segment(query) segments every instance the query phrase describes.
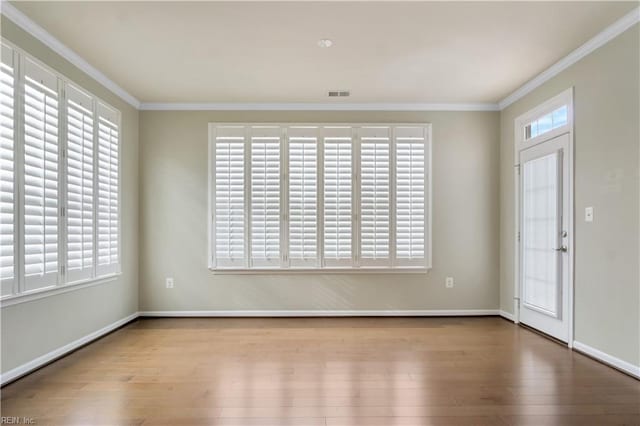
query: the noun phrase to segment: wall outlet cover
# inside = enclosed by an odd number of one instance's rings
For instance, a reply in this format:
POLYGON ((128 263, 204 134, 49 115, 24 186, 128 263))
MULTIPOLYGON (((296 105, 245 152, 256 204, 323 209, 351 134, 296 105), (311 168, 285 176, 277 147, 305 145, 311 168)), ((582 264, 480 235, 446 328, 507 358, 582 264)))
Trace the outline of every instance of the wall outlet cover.
POLYGON ((592 207, 586 207, 585 210, 585 222, 593 222, 594 218, 594 208, 592 207))

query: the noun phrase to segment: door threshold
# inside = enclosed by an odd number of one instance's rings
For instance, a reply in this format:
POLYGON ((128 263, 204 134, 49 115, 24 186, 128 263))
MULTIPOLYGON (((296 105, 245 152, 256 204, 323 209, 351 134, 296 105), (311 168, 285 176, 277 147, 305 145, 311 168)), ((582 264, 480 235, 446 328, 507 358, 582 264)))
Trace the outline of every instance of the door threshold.
POLYGON ((518 325, 534 333, 539 335, 560 345, 567 348, 569 347, 568 342, 562 341, 562 340, 541 331, 525 324, 519 321, 518 325))

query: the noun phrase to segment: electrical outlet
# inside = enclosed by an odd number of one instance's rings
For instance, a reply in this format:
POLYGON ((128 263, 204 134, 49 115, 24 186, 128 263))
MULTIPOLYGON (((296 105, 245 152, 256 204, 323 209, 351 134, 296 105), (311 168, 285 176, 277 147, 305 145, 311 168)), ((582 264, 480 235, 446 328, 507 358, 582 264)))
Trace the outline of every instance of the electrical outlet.
POLYGON ((453 288, 454 286, 454 281, 453 277, 446 277, 445 282, 446 289, 447 288, 453 288))
POLYGON ((168 289, 174 288, 174 279, 172 278, 166 278, 166 288, 170 288, 168 289))

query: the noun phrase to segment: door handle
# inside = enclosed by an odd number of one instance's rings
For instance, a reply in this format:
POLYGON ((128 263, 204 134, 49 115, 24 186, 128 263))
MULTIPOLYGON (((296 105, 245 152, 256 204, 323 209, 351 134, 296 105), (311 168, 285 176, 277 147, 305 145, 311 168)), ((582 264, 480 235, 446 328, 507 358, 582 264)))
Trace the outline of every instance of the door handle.
POLYGON ((567 246, 563 246, 565 245, 561 246, 560 248, 556 248, 555 251, 565 252, 569 251, 568 250, 567 246))

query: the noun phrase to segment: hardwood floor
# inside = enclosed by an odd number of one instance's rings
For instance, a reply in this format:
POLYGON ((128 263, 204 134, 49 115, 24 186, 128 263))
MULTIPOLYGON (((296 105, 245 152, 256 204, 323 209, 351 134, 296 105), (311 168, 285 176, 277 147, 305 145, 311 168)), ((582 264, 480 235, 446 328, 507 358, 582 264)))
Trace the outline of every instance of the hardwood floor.
POLYGON ((480 318, 319 318, 245 319, 197 318, 141 319, 2 389, 2 416, 25 416, 33 418, 37 425, 268 425, 334 426, 357 425, 598 425, 613 424, 640 425, 640 382, 498 317, 480 318))

